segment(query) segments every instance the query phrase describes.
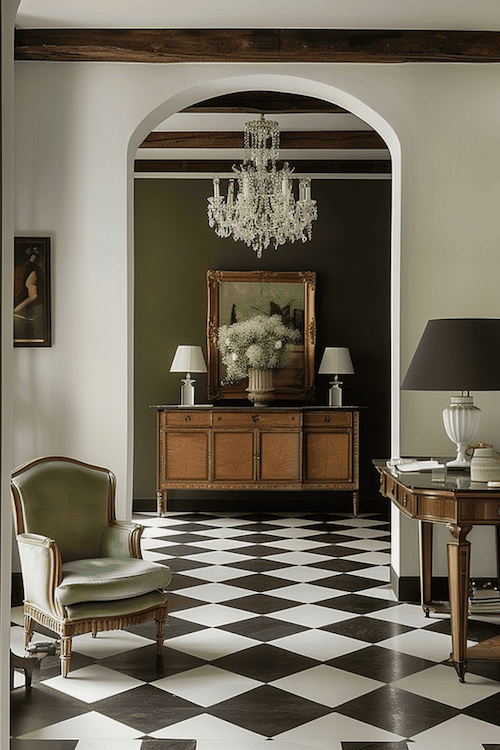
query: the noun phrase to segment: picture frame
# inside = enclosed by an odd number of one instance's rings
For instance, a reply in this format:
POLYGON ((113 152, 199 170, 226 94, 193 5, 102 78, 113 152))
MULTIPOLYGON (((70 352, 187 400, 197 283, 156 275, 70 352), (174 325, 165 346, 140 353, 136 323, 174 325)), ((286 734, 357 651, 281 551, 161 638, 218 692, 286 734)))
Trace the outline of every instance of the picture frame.
POLYGON ((273 378, 274 400, 285 400, 310 401, 314 399, 315 375, 314 361, 316 337, 315 302, 316 271, 237 271, 207 270, 207 387, 209 400, 224 399, 247 399, 248 378, 235 383, 223 384, 225 372, 217 345, 218 330, 220 326, 260 315, 280 314, 285 325, 301 330, 301 341, 292 347, 292 358, 290 364, 273 378))
POLYGON ((13 313, 14 347, 50 347, 52 343, 51 320, 51 276, 50 237, 29 236, 31 237, 14 237, 14 290, 13 313))

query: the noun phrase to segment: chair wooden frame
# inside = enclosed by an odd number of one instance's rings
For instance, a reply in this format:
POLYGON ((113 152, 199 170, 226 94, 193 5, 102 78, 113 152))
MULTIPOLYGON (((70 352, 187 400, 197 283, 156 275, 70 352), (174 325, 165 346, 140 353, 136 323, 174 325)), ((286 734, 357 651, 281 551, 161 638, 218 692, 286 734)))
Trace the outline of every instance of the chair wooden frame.
POLYGON ((43 596, 47 605, 42 607, 38 604, 24 599, 24 616, 25 648, 30 644, 36 623, 48 628, 59 636, 61 643, 60 659, 62 676, 66 677, 69 671, 71 656, 71 645, 73 636, 91 632, 94 637, 100 632, 121 628, 153 620, 157 622, 157 656, 161 655, 163 646, 165 621, 168 613, 168 607, 166 593, 158 590, 142 596, 148 597, 147 606, 129 613, 103 615, 71 620, 65 607, 58 603, 55 594, 56 587, 62 582, 62 557, 56 541, 33 533, 26 532, 21 493, 15 479, 37 464, 57 461, 68 462, 76 466, 80 466, 105 474, 108 480, 108 524, 122 535, 128 533, 128 553, 130 557, 141 559, 140 540, 144 528, 137 524, 117 521, 115 517, 115 496, 116 480, 114 474, 109 470, 66 457, 47 456, 26 463, 14 470, 11 483, 11 495, 14 520, 18 544, 27 546, 30 554, 41 560, 48 571, 48 578, 43 596))

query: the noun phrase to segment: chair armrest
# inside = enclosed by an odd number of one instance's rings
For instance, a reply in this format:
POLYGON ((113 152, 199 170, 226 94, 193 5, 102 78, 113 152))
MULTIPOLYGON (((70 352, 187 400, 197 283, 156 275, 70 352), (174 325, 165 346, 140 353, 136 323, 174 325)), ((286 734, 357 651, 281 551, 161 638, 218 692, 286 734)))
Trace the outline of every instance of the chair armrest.
POLYGON ((60 618, 65 616, 65 609, 55 600, 55 590, 62 579, 62 561, 60 551, 55 541, 47 537, 32 533, 24 533, 17 536, 18 548, 23 580, 25 601, 30 603, 42 610, 55 617, 60 618))
POLYGON ((118 521, 114 521, 106 528, 101 541, 101 557, 109 557, 122 558, 127 557, 142 558, 140 547, 140 539, 144 529, 143 525, 118 521))

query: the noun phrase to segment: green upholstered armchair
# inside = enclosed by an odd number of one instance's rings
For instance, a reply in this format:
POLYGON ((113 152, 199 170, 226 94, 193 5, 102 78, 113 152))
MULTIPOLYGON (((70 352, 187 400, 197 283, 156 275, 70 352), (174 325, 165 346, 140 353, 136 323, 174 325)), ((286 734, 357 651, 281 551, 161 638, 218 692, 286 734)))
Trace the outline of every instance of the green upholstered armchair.
POLYGON ((25 464, 13 471, 11 483, 12 502, 24 587, 25 646, 29 645, 36 622, 59 634, 61 642, 61 675, 66 678, 70 665, 72 636, 89 632, 95 637, 97 633, 151 620, 157 621, 157 654, 162 652, 165 620, 168 610, 165 589, 172 578, 169 567, 143 560, 140 549, 140 539, 143 529, 140 525, 115 521, 115 477, 109 470, 64 457, 42 457, 25 464))

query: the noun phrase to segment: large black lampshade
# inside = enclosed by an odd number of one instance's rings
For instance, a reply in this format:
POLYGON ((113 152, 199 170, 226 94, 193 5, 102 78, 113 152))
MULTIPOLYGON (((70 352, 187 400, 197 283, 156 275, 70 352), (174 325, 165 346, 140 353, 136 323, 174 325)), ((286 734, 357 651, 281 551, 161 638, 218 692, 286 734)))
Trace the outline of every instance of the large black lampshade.
POLYGON ((500 319, 484 318, 429 319, 401 386, 405 390, 466 391, 476 390, 484 391, 500 389, 500 319))
POLYGON ((478 429, 480 410, 474 406, 470 391, 491 391, 500 389, 500 319, 484 318, 429 319, 401 386, 402 390, 459 391, 461 396, 451 397, 451 405, 443 411, 443 420, 448 437, 457 444, 457 458, 447 465, 457 468, 467 467, 469 463, 466 453, 467 446, 474 437, 478 429))

